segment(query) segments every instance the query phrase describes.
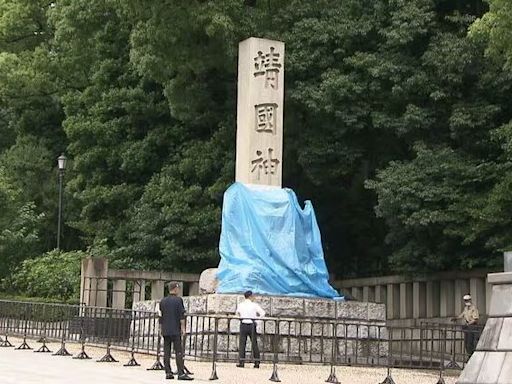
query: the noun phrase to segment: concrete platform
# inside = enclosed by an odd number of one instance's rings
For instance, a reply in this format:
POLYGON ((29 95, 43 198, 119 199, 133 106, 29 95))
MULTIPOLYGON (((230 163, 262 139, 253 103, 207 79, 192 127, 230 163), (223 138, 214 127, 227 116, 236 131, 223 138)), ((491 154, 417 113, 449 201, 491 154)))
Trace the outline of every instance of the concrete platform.
MULTIPOLYGON (((17 351, 12 348, 0 348, 0 383, 5 384, 117 384, 139 383, 138 384, 171 383, 175 381, 166 381, 162 371, 146 371, 147 367, 151 366, 154 360, 154 356, 136 355, 141 367, 123 367, 122 364, 129 360, 129 354, 112 350, 113 355, 120 363, 99 363, 95 361, 105 353, 104 349, 88 347, 86 349, 92 360, 74 360, 69 357, 60 357, 26 351, 17 351)), ((232 364, 218 363, 217 370, 219 380, 214 382, 220 384, 240 384, 244 383, 259 384, 268 383, 272 372, 272 366, 264 363, 259 370, 248 367, 243 369, 237 368, 232 364)), ((330 371, 328 366, 312 366, 278 365, 278 374, 283 384, 323 384, 330 371)), ((383 381, 387 370, 380 368, 337 367, 337 376, 342 384, 372 384, 383 381)), ((437 382, 438 372, 427 372, 415 370, 393 370, 393 377, 396 383, 431 384, 437 382)), ((187 367, 193 371, 195 378, 194 383, 208 383, 211 371, 211 363, 187 361, 187 367)), ((75 355, 79 350, 79 345, 68 345, 68 350, 75 355)), ((455 384, 456 376, 450 376, 446 378, 446 384, 455 384)), ((49 344, 50 349, 56 351, 58 344, 49 344)), ((18 339, 10 339, 16 345, 22 342, 18 339)), ((32 340, 28 342, 32 346, 39 346, 32 340)))
MULTIPOLYGON (((277 352, 283 360, 323 363, 332 360, 333 339, 337 340, 339 350, 347 354, 346 358, 354 359, 358 357, 379 359, 388 355, 387 344, 386 309, 384 304, 316 298, 304 298, 298 297, 255 295, 255 301, 259 303, 266 312, 267 320, 256 322, 259 334, 258 339, 261 351, 269 353, 277 352)), ((235 315, 237 305, 244 299, 242 295, 234 294, 207 294, 195 296, 184 297, 184 303, 189 319, 187 323, 187 333, 193 340, 193 345, 197 347, 198 356, 209 355, 211 348, 211 340, 204 339, 204 335, 212 335, 215 329, 214 321, 204 321, 203 316, 221 316, 217 324, 218 338, 218 351, 223 354, 236 353, 238 349, 238 340, 236 336, 239 332, 240 320, 235 315)), ((154 338, 155 329, 144 322, 140 325, 137 321, 131 329, 139 330, 136 335, 140 343, 154 338)), ((158 301, 153 300, 134 303, 134 310, 154 312, 158 301)))

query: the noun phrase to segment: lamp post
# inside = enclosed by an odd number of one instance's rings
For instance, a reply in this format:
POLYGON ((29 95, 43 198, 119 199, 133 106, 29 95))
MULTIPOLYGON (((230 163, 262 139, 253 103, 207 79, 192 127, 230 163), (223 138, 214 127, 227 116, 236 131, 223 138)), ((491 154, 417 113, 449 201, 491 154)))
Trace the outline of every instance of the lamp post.
POLYGON ((57 250, 60 250, 61 228, 62 212, 62 207, 63 193, 62 189, 63 185, 63 178, 66 167, 67 158, 62 153, 57 160, 58 164, 59 176, 59 194, 58 217, 57 240, 57 250))

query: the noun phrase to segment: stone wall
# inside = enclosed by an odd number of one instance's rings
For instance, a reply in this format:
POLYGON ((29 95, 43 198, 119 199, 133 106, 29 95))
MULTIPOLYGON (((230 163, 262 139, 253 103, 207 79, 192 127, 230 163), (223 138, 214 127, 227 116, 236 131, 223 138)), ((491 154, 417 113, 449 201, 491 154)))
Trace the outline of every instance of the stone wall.
POLYGON ((462 312, 463 308, 463 302, 462 297, 466 294, 471 294, 474 303, 477 307, 484 322, 488 312, 490 300, 490 286, 487 280, 487 274, 493 271, 483 270, 474 270, 472 271, 460 271, 444 272, 415 277, 399 276, 390 276, 350 279, 334 282, 334 285, 344 293, 350 295, 357 300, 385 304, 387 313, 388 324, 392 326, 419 326, 421 322, 449 323, 450 318, 462 312))
MULTIPOLYGON (((385 305, 374 303, 348 302, 324 299, 296 298, 273 296, 256 296, 255 300, 266 310, 266 319, 257 321, 259 346, 263 354, 263 359, 271 360, 276 352, 280 361, 311 362, 329 362, 333 357, 333 344, 335 340, 335 354, 338 361, 385 358, 388 350, 385 305)), ((218 359, 235 359, 238 351, 238 338, 240 319, 235 316, 236 307, 243 298, 241 295, 211 294, 183 298, 188 317, 187 324, 187 354, 199 358, 211 359, 216 341, 218 359)), ((139 330, 137 338, 153 339, 156 331, 151 321, 143 320, 144 324, 134 324, 134 329, 139 330)), ((157 300, 134 303, 134 310, 155 311, 157 300)))

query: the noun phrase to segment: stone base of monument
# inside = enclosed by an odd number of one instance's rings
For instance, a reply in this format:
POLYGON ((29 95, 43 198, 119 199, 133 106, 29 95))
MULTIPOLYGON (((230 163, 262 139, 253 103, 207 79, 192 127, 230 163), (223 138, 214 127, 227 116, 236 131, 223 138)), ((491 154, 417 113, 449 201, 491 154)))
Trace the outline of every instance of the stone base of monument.
MULTIPOLYGON (((272 359, 275 352, 279 361, 330 363, 333 359, 333 352, 338 363, 357 363, 385 361, 388 353, 386 319, 386 309, 384 304, 380 304, 352 301, 338 301, 330 299, 287 297, 282 296, 255 296, 255 301, 259 303, 266 312, 267 320, 257 321, 259 346, 264 358, 272 359), (333 349, 333 339, 336 342, 333 349)), ((214 345, 214 335, 217 334, 217 360, 237 360, 238 350, 240 319, 234 316, 238 303, 244 299, 242 295, 230 294, 207 294, 183 298, 189 319, 187 325, 187 353, 199 359, 211 359, 214 345)), ((156 310, 156 300, 134 303, 134 309, 152 311, 156 310)), ((153 331, 136 324, 131 328, 139 330, 137 337, 141 339, 148 338, 153 331)), ((250 357, 250 344, 248 340, 247 349, 250 357)))
POLYGON ((492 286, 492 293, 489 312, 489 316, 476 349, 462 373, 457 382, 459 384, 485 384, 489 383, 498 384, 508 384, 512 383, 512 263, 506 268, 510 268, 511 272, 490 274, 488 276, 488 281, 492 286))

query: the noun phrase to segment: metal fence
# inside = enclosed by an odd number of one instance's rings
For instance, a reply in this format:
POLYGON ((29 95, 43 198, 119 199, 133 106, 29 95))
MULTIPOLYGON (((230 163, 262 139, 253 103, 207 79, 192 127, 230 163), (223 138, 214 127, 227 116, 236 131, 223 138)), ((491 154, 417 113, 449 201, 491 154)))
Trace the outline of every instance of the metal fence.
MULTIPOLYGON (((285 363, 331 365, 331 373, 327 382, 337 382, 335 371, 336 366, 365 366, 395 368, 415 368, 439 370, 441 379, 444 369, 462 369, 468 358, 466 347, 468 335, 478 336, 480 328, 474 327, 469 330, 461 326, 446 324, 422 323, 417 327, 390 327, 380 323, 375 324, 352 321, 333 320, 277 318, 265 318, 257 321, 257 339, 261 354, 260 361, 274 364, 272 378, 277 379, 277 365, 285 363)), ((38 339, 42 344, 36 352, 49 352, 48 342, 60 342, 60 348, 54 355, 70 355, 66 348, 66 342, 81 343, 81 352, 73 358, 88 359, 86 347, 92 345, 105 347, 106 351, 100 362, 116 361, 111 352, 112 347, 131 352, 131 359, 125 365, 129 366, 138 365, 134 354, 153 354, 156 362, 148 369, 163 369, 160 361, 162 346, 158 316, 153 312, 94 307, 9 301, 0 300, 0 347, 13 346, 8 337, 15 336, 24 340, 15 349, 29 349, 29 339, 38 339)), ((188 315, 186 332, 183 341, 186 360, 208 361, 212 363, 212 380, 217 377, 215 365, 218 361, 239 362, 239 335, 241 319, 232 316, 188 315)), ((248 343, 248 361, 253 360, 250 343, 248 343)))

